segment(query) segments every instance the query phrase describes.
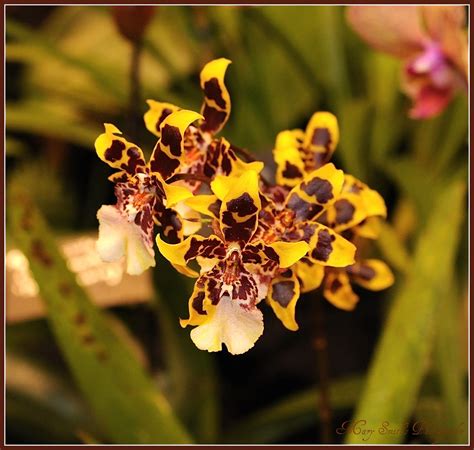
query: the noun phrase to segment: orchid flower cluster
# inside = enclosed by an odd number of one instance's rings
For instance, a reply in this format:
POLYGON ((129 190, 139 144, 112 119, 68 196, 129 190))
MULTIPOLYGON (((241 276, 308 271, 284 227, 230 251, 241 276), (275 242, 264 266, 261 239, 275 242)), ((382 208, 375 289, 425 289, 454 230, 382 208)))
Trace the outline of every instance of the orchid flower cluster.
POLYGON ((327 111, 313 114, 305 130, 285 130, 276 137, 274 156, 277 167, 276 184, 271 184, 260 175, 264 167, 262 162, 240 159, 243 153, 223 137, 216 136, 228 120, 231 107, 230 95, 223 81, 230 61, 222 58, 209 62, 200 73, 200 84, 205 96, 200 114, 170 104, 148 100, 149 109, 144 116, 146 128, 158 138, 148 163, 140 148, 124 138, 115 126, 105 123, 105 132, 96 139, 95 146, 98 156, 116 171, 109 179, 115 184, 116 205, 103 205, 98 212, 99 227, 98 252, 105 261, 125 260, 128 274, 138 274, 155 265, 155 240, 159 251, 180 274, 197 278, 188 304, 189 318, 179 321, 183 327, 192 326, 191 337, 197 348, 211 352, 221 350, 224 343, 231 354, 241 354, 252 348, 265 329, 259 302, 265 299, 288 330, 298 330, 295 314, 296 304, 301 294, 323 287, 323 296, 339 309, 352 310, 359 299, 350 286, 352 281, 372 290, 384 289, 393 283, 393 275, 387 265, 377 259, 361 259, 356 251, 362 238, 376 239, 379 220, 387 216, 383 198, 364 183, 336 168, 330 160, 340 138, 336 117, 327 111))

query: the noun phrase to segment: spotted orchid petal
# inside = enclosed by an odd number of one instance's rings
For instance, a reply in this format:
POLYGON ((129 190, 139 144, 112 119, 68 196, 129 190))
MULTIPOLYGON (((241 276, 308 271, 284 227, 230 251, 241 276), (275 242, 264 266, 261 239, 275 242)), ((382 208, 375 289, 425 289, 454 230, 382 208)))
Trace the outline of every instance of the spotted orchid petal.
POLYGON ((369 217, 353 227, 351 231, 358 236, 369 239, 376 239, 379 237, 381 229, 381 219, 378 217, 369 217))
POLYGON ((355 245, 344 238, 333 230, 317 222, 305 222, 301 227, 309 245, 310 249, 307 256, 312 262, 326 266, 335 267, 345 267, 354 263, 356 249, 355 245))
POLYGON ((343 193, 351 193, 356 194, 361 198, 367 217, 379 216, 385 218, 387 215, 387 211, 384 199, 378 192, 368 187, 367 185, 351 175, 345 174, 344 177, 343 193))
POLYGON ((212 235, 206 238, 198 235, 191 236, 176 244, 171 244, 164 242, 158 233, 156 240, 160 253, 172 264, 185 267, 191 261, 197 258, 197 257, 215 260, 221 260, 225 258, 226 254, 226 249, 224 243, 216 236, 212 235))
POLYGON ((263 162, 255 161, 247 163, 241 160, 236 154, 231 145, 224 137, 211 142, 207 150, 207 155, 203 170, 204 175, 211 179, 214 179, 216 175, 225 175, 231 177, 238 177, 247 171, 252 170, 258 173, 262 171, 264 166, 263 162))
POLYGON ((169 179, 172 175, 176 173, 183 160, 184 146, 184 138, 185 132, 191 123, 202 117, 201 115, 195 112, 186 110, 179 110, 168 115, 160 124, 160 138, 154 149, 149 162, 149 166, 151 171, 160 175, 165 180, 169 179))
POLYGON ((326 299, 337 308, 348 311, 352 311, 356 306, 360 298, 353 292, 348 275, 342 270, 328 272, 325 281, 325 286, 323 294, 326 299))
POLYGON ((188 302, 189 319, 180 319, 180 325, 184 328, 189 325, 194 326, 200 325, 205 322, 209 318, 208 313, 206 309, 212 310, 212 305, 207 305, 205 310, 204 304, 206 297, 205 284, 205 280, 199 279, 195 284, 193 292, 188 302))
POLYGON ((287 196, 285 206, 294 212, 297 220, 310 220, 314 218, 323 211, 330 201, 334 201, 341 192, 344 180, 344 173, 340 170, 336 169, 332 163, 328 163, 306 176, 303 181, 294 187, 287 196))
POLYGON ((236 242, 242 245, 249 242, 257 228, 258 220, 258 214, 261 209, 261 202, 259 194, 258 175, 255 171, 248 171, 238 178, 223 199, 220 211, 220 225, 222 233, 226 242, 236 242))
POLYGON ((300 284, 294 270, 288 269, 272 279, 270 286, 268 297, 268 302, 276 315, 287 329, 294 331, 298 330, 298 326, 295 317, 295 308, 300 295, 300 284))
POLYGON ((305 137, 303 143, 303 147, 306 158, 308 161, 306 170, 319 168, 329 161, 339 141, 339 129, 337 119, 332 113, 326 112, 315 112, 308 123, 305 133, 305 137))
POLYGON ((273 153, 274 159, 277 166, 276 177, 277 183, 284 186, 293 187, 299 183, 305 175, 306 170, 304 161, 300 150, 302 146, 305 135, 302 130, 288 130, 280 132, 277 136, 275 146, 273 153))
POLYGON ((153 134, 159 138, 161 137, 161 125, 164 120, 172 113, 179 110, 180 108, 172 104, 163 102, 158 102, 154 100, 147 100, 147 102, 149 109, 144 116, 144 120, 146 128, 153 134))
POLYGON ((187 206, 201 214, 219 219, 221 205, 221 201, 217 197, 217 196, 212 194, 208 195, 204 194, 202 195, 196 195, 185 200, 184 202, 187 206))
POLYGON ((122 176, 126 173, 132 176, 139 172, 143 172, 146 165, 142 150, 134 144, 129 142, 124 138, 120 136, 122 132, 112 124, 104 124, 105 132, 98 136, 95 142, 95 146, 96 152, 100 159, 105 162, 110 166, 117 169, 121 169, 120 175, 115 176, 122 176))
POLYGON ((147 269, 155 266, 154 251, 143 232, 142 228, 133 222, 129 222, 125 216, 121 213, 117 207, 110 205, 104 205, 98 211, 97 216, 99 223, 99 236, 96 246, 98 252, 101 258, 107 262, 111 262, 119 260, 124 256, 126 261, 126 270, 128 274, 135 275, 140 274, 147 269))
POLYGON ((264 253, 277 263, 279 267, 283 269, 291 266, 294 264, 304 256, 305 256, 310 248, 308 244, 304 241, 296 242, 287 242, 279 241, 266 245, 264 248, 264 253), (268 250, 272 249, 276 255, 275 255, 268 250))
POLYGON ((300 282, 300 289, 301 293, 309 292, 318 288, 321 284, 323 280, 325 272, 324 266, 320 264, 316 263, 312 261, 308 258, 303 258, 296 263, 293 269, 297 276, 300 282))
POLYGON ((353 193, 341 193, 336 200, 327 207, 325 212, 318 218, 318 222, 328 226, 338 233, 351 228, 360 223, 367 218, 368 215, 363 200, 360 195, 353 193))
POLYGON ((391 270, 383 261, 375 259, 368 259, 364 260, 358 261, 353 265, 348 267, 346 270, 352 280, 363 287, 370 290, 377 291, 385 289, 391 286, 394 282, 394 276, 391 270))
POLYGON ((200 76, 200 83, 205 95, 204 102, 202 106, 201 113, 204 118, 200 126, 201 130, 214 134, 221 130, 227 121, 230 114, 231 106, 230 95, 224 83, 224 79, 227 68, 231 61, 224 58, 219 58, 206 64, 202 70, 200 76))

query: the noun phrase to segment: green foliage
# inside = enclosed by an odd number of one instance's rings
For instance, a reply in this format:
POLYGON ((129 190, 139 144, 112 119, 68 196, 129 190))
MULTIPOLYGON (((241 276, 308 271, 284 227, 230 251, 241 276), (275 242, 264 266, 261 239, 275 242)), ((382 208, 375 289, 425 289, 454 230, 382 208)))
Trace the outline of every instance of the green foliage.
POLYGON ((128 443, 190 443, 190 438, 172 412, 165 398, 155 387, 133 356, 113 332, 100 313, 77 283, 56 246, 54 239, 40 215, 23 189, 15 185, 10 188, 9 202, 11 206, 10 225, 14 240, 30 261, 32 271, 39 285, 48 310, 48 317, 55 336, 74 376, 93 409, 105 435, 113 442, 128 443))
MULTIPOLYGON (((455 302, 449 287, 463 214, 465 187, 463 183, 456 181, 445 188, 432 211, 426 226, 419 238, 414 255, 413 264, 405 282, 392 306, 373 360, 362 396, 354 415, 355 419, 362 419, 367 421, 368 426, 377 428, 385 421, 389 422, 390 428, 399 429, 410 419, 423 378, 428 370, 436 332, 436 325, 441 319, 440 315, 442 302, 455 302)), ((374 436, 374 443, 400 443, 403 439, 403 434, 379 434, 374 436)), ((350 434, 346 443, 361 443, 362 435, 350 434)))

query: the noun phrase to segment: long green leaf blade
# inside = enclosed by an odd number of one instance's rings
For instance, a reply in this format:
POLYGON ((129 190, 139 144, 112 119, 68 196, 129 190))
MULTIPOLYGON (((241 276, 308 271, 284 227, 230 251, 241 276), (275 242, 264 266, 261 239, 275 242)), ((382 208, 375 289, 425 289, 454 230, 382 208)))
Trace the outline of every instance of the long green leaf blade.
POLYGON ((92 407, 105 435, 114 443, 188 443, 192 440, 174 415, 166 399, 155 387, 133 356, 110 329, 100 311, 92 304, 67 267, 55 244, 54 238, 26 193, 15 185, 11 189, 9 197, 9 217, 10 227, 14 240, 27 257, 47 308, 48 318, 54 334, 75 379, 92 407))
MULTIPOLYGON (((452 265, 457 247, 464 207, 464 185, 459 181, 447 186, 433 209, 424 231, 419 238, 410 275, 394 302, 369 372, 368 379, 354 418, 366 420, 367 427, 378 429, 383 422, 389 422, 391 429, 400 429, 409 418, 414 408, 420 386, 427 369, 435 335, 435 328, 440 310, 440 304, 447 299, 440 295, 449 279, 449 270, 452 265)), ((403 434, 376 434, 370 443, 400 443, 403 439, 403 434)), ((362 435, 349 434, 347 443, 362 443, 362 435)))

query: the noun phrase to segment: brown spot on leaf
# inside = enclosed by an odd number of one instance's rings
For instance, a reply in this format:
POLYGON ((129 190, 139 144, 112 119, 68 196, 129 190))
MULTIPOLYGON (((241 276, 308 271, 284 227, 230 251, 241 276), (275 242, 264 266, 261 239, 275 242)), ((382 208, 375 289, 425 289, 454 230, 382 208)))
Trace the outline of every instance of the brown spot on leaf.
POLYGON ((70 296, 73 290, 72 286, 69 283, 65 282, 61 282, 58 287, 58 289, 60 293, 63 297, 67 297, 70 296))
POLYGON ((34 239, 31 245, 31 251, 32 257, 44 266, 49 267, 53 266, 53 259, 46 249, 43 242, 38 239, 34 239))

